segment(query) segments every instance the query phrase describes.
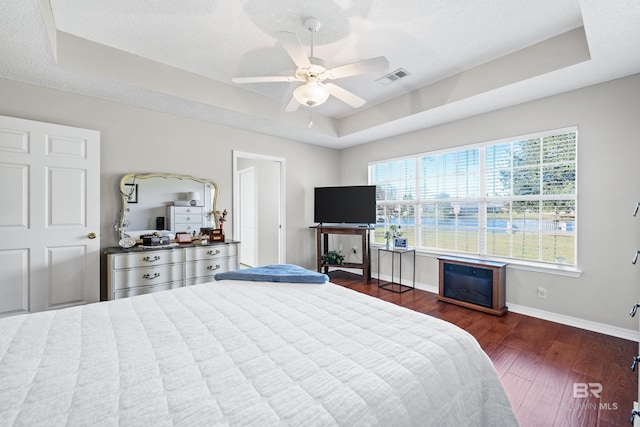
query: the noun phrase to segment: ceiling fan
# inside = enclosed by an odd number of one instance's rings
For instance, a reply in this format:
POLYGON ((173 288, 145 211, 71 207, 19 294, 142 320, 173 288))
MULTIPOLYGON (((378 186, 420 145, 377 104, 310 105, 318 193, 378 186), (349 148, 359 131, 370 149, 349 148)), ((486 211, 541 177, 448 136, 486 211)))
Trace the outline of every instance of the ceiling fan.
POLYGON ((366 103, 364 99, 345 89, 325 80, 333 80, 356 75, 385 70, 389 68, 389 61, 383 56, 356 62, 327 69, 322 60, 313 56, 313 34, 319 30, 321 23, 317 18, 308 18, 304 24, 311 33, 311 45, 310 56, 307 56, 303 46, 297 34, 284 31, 276 33, 276 37, 296 65, 296 70, 293 76, 236 77, 231 79, 235 83, 241 83, 303 82, 295 88, 292 99, 286 107, 284 111, 296 111, 301 104, 311 108, 324 103, 331 95, 354 108, 360 107, 366 103))

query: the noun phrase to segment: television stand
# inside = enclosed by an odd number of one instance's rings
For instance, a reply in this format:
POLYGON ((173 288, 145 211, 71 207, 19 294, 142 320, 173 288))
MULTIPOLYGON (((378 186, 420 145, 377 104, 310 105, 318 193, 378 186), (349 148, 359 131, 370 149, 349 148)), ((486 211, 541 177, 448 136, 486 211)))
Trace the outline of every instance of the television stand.
POLYGON ((362 269, 363 282, 366 284, 370 283, 371 277, 370 232, 374 228, 370 226, 355 226, 325 225, 319 224, 319 225, 309 227, 316 229, 317 241, 317 271, 327 274, 329 267, 338 267, 362 269), (362 263, 346 263, 339 265, 331 265, 322 263, 322 255, 329 251, 329 234, 356 235, 360 235, 362 239, 362 263))

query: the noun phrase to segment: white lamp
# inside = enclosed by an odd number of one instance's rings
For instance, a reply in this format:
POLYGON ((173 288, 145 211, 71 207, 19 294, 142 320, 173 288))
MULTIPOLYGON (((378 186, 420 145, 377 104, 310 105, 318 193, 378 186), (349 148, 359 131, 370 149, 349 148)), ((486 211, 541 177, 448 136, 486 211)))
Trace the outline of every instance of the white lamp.
POLYGON ((190 205, 192 206, 196 206, 198 201, 200 200, 200 193, 198 192, 188 192, 187 195, 187 199, 190 200, 190 205))
POLYGON ((300 103, 312 107, 324 103, 328 98, 330 94, 328 88, 321 83, 314 79, 309 79, 309 81, 303 85, 298 86, 294 91, 293 96, 300 103))

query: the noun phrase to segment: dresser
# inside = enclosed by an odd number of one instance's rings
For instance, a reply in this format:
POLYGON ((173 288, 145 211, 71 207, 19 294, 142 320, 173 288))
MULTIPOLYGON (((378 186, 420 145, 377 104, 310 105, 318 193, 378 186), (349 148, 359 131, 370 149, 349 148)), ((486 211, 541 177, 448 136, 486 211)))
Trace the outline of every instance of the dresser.
POLYGON ((214 275, 220 272, 237 270, 239 268, 238 255, 239 242, 233 241, 222 243, 217 243, 206 245, 182 245, 177 247, 154 249, 130 248, 132 249, 110 248, 105 250, 107 262, 107 296, 108 300, 123 298, 207 282, 214 280, 214 275))
POLYGON ((192 235, 194 231, 198 234, 203 226, 204 212, 204 208, 197 206, 167 206, 167 221, 168 219, 167 228, 173 232, 186 232, 192 235))

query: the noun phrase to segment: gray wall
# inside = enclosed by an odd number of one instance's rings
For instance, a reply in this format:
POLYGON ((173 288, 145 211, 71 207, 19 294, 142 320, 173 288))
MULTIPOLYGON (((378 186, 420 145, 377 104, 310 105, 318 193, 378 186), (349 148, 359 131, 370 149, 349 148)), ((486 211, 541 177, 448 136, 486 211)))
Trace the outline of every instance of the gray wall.
MULTIPOLYGON (((287 238, 287 262, 301 265, 308 268, 315 268, 315 245, 314 234, 309 228, 313 220, 313 186, 338 184, 339 151, 199 121, 26 84, 0 78, 0 115, 10 116, 97 130, 101 131, 101 247, 117 246, 117 241, 112 223, 116 218, 120 208, 118 186, 121 175, 134 172, 169 172, 213 179, 219 185, 218 208, 232 210, 232 149, 285 158, 287 166, 286 198, 287 238)), ((229 234, 233 228, 229 213, 229 221, 224 225, 229 234)))
MULTIPOLYGON (((632 304, 637 301, 640 284, 640 265, 631 265, 631 258, 640 245, 640 217, 632 217, 633 209, 640 196, 640 74, 629 77, 404 135, 342 150, 340 158, 341 183, 352 185, 367 183, 367 164, 372 161, 569 126, 577 124, 579 136, 578 157, 578 264, 583 273, 577 278, 512 268, 507 269, 507 301, 514 304, 628 329, 637 329, 637 320, 627 315, 632 304), (537 286, 548 288, 548 299, 537 299, 537 286)), ((429 285, 438 285, 437 262, 433 256, 421 256, 417 262, 417 281, 429 285)))

